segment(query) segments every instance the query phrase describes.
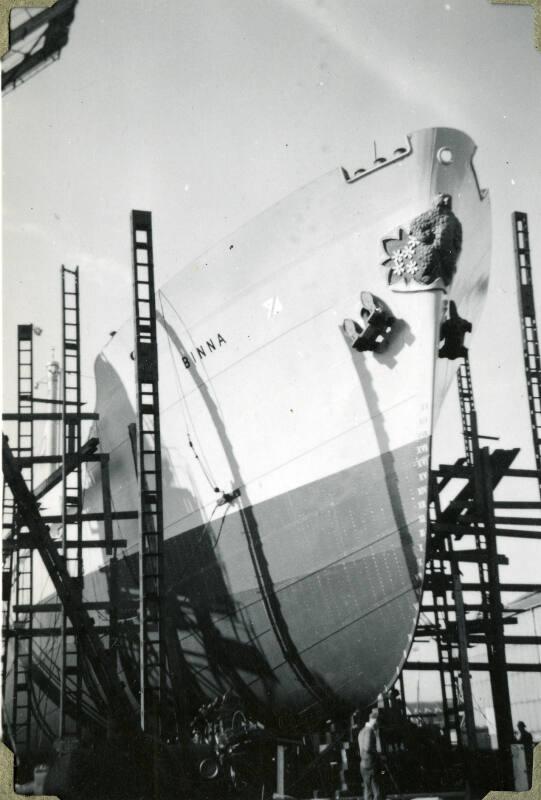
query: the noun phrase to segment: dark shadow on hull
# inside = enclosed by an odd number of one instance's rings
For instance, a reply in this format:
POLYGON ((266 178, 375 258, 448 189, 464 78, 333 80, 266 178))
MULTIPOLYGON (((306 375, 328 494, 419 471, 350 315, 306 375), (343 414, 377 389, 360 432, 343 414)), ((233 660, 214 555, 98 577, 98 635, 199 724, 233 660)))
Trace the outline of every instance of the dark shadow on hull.
MULTIPOLYGON (((234 487, 242 490, 243 507, 239 513, 262 600, 275 636, 283 656, 298 680, 311 695, 327 709, 338 703, 338 699, 324 683, 320 676, 316 676, 305 664, 290 634, 287 622, 283 614, 266 557, 253 507, 249 504, 243 480, 233 447, 215 402, 204 381, 198 373, 196 365, 191 363, 190 369, 195 373, 197 387, 205 403, 230 466, 234 487)), ((167 322, 162 314, 158 313, 158 320, 181 358, 189 359, 189 352, 183 345, 175 329, 167 322)))
POLYGON ((389 344, 386 350, 381 353, 374 352, 373 357, 380 363, 392 370, 398 363, 396 357, 406 345, 409 346, 414 342, 415 338, 412 334, 408 323, 402 319, 396 319, 393 325, 392 334, 389 344))
MULTIPOLYGON (((185 724, 204 701, 233 687, 255 714, 264 721, 268 713, 240 673, 247 675, 249 681, 258 678, 269 695, 275 682, 274 675, 259 648, 250 629, 237 611, 236 604, 228 589, 222 566, 218 560, 215 546, 216 532, 199 516, 199 526, 165 541, 166 630, 169 688, 172 706, 185 724), (200 655, 200 670, 195 669, 190 653, 183 653, 182 641, 189 634, 196 643, 196 649, 200 655), (214 620, 228 618, 231 637, 222 633, 214 620)), ((138 553, 120 553, 97 571, 84 577, 84 596, 87 601, 110 601, 114 611, 109 639, 112 648, 111 667, 120 671, 128 692, 136 704, 139 692, 138 603, 138 553)), ((115 414, 96 429, 103 450, 108 451, 108 442, 122 430, 128 438, 127 425, 134 420, 133 408, 120 378, 114 369, 102 356, 96 362, 97 383, 103 393, 114 397, 115 414)), ((59 678, 38 658, 36 665, 36 687, 40 694, 35 721, 48 739, 58 726, 59 678), (48 726, 38 724, 41 711, 47 712, 48 726)), ((176 486, 169 456, 162 448, 163 490, 170 513, 178 517, 185 516, 187 508, 197 509, 201 502, 187 490, 176 486)), ((102 511, 100 475, 96 469, 91 487, 85 494, 85 511, 102 511)), ((104 708, 93 708, 91 702, 88 714, 84 711, 82 722, 97 731, 106 727, 104 708)), ((126 462, 116 463, 111 457, 111 479, 113 490, 126 482, 126 462)), ((127 537, 130 546, 136 542, 136 523, 123 524, 120 535, 127 537)), ((137 497, 125 493, 122 502, 124 508, 137 508, 137 497)), ((54 626, 54 613, 42 613, 40 617, 42 627, 54 626)), ((75 707, 69 695, 66 702, 69 717, 74 719, 75 707)), ((97 612, 95 622, 101 625, 110 622, 97 612)), ((92 685, 91 675, 84 678, 87 689, 92 685)), ((44 602, 55 602, 53 595, 44 602)), ((54 650, 58 638, 51 640, 54 650)))
MULTIPOLYGON (((246 672, 261 679, 265 687, 273 684, 272 674, 243 620, 237 613, 235 602, 229 591, 223 569, 217 557, 214 526, 205 522, 198 512, 194 519, 198 525, 180 536, 169 537, 165 542, 166 634, 168 658, 172 663, 169 669, 175 705, 185 713, 194 713, 205 699, 205 694, 192 666, 183 652, 181 641, 188 633, 197 640, 197 649, 202 652, 205 663, 207 694, 221 694, 232 686, 243 697, 253 710, 263 714, 258 700, 239 673, 237 663, 240 659, 246 672), (228 617, 237 635, 232 639, 225 637, 214 622, 214 617, 228 617)), ((163 493, 169 517, 180 518, 186 516, 186 509, 199 509, 201 501, 185 488, 178 488, 167 451, 162 444, 162 469, 163 493)), ((138 555, 131 553, 118 562, 119 607, 133 616, 138 587, 138 555)), ((116 416, 126 424, 134 419, 134 412, 122 382, 111 365, 102 360, 98 369, 107 371, 106 375, 97 376, 115 397, 116 416)), ((137 696, 139 676, 138 669, 137 626, 132 625, 122 635, 128 646, 121 658, 132 692, 137 696)), ((111 562, 106 569, 110 578, 111 562)))
MULTIPOLYGON (((375 356, 371 353, 357 353, 350 348, 346 339, 354 367, 358 375, 371 420, 378 445, 383 471, 396 528, 399 534, 401 545, 411 584, 416 593, 420 594, 420 580, 418 575, 419 571, 412 538, 400 494, 399 483, 399 478, 395 465, 395 461, 390 442, 384 423, 384 414, 379 405, 379 398, 374 388, 372 378, 365 359, 375 356)), ((379 355, 378 360, 385 362, 388 359, 394 359, 395 354, 400 350, 403 344, 395 344, 395 348, 379 355)), ((412 341, 414 338, 409 334, 412 341)))

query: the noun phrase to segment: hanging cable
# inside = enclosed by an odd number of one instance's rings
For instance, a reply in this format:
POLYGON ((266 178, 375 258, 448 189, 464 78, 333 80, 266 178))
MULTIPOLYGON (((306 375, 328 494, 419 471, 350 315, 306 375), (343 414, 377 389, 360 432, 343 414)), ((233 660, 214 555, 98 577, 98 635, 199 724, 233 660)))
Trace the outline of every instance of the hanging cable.
POLYGON ((211 552, 215 551, 218 545, 222 532, 225 521, 227 514, 227 509, 226 509, 221 519, 220 526, 219 528, 217 537, 212 548, 211 552))
POLYGON ((214 493, 220 493, 220 488, 214 485, 203 464, 196 450, 190 435, 187 431, 188 439, 188 443, 193 453, 195 458, 199 464, 202 471, 210 486, 214 493))
MULTIPOLYGON (((188 442, 188 444, 206 479, 210 487, 215 493, 219 493, 220 489, 212 479, 209 466, 205 466, 195 448, 190 432, 188 424, 188 418, 189 412, 186 400, 183 393, 177 363, 174 355, 170 336, 168 330, 169 325, 167 321, 163 305, 163 298, 167 299, 159 289, 158 295, 162 317, 164 321, 170 358, 173 365, 177 387, 178 395, 181 401, 188 442)), ((174 309, 168 300, 170 306, 174 309)))

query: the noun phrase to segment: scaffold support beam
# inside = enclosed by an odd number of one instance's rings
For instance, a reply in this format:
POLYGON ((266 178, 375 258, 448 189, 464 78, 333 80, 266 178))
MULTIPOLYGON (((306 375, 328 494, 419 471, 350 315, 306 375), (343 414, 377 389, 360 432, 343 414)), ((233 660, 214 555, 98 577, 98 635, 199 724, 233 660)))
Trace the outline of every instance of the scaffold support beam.
POLYGON ((16 501, 22 522, 32 536, 45 568, 74 631, 76 631, 82 653, 92 670, 94 677, 113 716, 127 723, 132 722, 134 715, 123 686, 116 672, 109 669, 107 653, 101 641, 93 619, 82 601, 74 580, 69 573, 65 561, 59 553, 48 527, 42 520, 37 502, 16 465, 6 436, 3 434, 3 469, 5 479, 16 501))
MULTIPOLYGON (((32 642, 33 614, 15 612, 13 622, 14 643, 13 656, 14 686, 13 690, 12 727, 14 742, 17 752, 29 750, 31 742, 32 709, 31 674, 34 654, 32 642)), ((33 454, 34 445, 33 404, 32 400, 33 386, 33 326, 29 324, 17 325, 17 412, 20 417, 17 421, 17 457, 25 458, 33 454)), ((32 548, 18 546, 22 540, 18 506, 15 502, 15 514, 12 530, 12 539, 17 545, 14 561, 15 570, 14 581, 15 606, 33 603, 34 566, 32 548)), ((24 478, 31 490, 33 487, 33 465, 27 465, 21 469, 24 478)))
POLYGON ((156 737, 160 737, 164 720, 166 673, 165 632, 163 613, 164 592, 163 573, 163 509, 159 393, 158 384, 158 356, 152 227, 151 212, 133 210, 131 215, 133 267, 133 285, 137 416, 136 439, 139 492, 139 533, 140 537, 139 558, 140 667, 140 721, 142 730, 156 737))
MULTIPOLYGON (((534 452, 537 470, 541 472, 541 361, 535 307, 527 213, 516 211, 512 215, 519 304, 525 373, 534 452)), ((539 483, 539 490, 541 495, 541 477, 539 483)))
MULTIPOLYGON (((76 457, 82 446, 81 421, 80 415, 81 401, 80 309, 78 267, 72 270, 62 266, 61 272, 62 284, 62 447, 61 481, 62 485, 62 511, 60 519, 62 538, 62 554, 72 581, 73 589, 82 597, 83 566, 82 473, 82 461, 76 457), (70 409, 74 409, 76 414, 70 414, 70 409)), ((79 734, 81 721, 82 679, 78 638, 73 631, 67 631, 67 612, 63 608, 61 623, 62 631, 60 677, 59 737, 79 734), (73 707, 78 711, 74 715, 68 712, 68 707, 73 707)))

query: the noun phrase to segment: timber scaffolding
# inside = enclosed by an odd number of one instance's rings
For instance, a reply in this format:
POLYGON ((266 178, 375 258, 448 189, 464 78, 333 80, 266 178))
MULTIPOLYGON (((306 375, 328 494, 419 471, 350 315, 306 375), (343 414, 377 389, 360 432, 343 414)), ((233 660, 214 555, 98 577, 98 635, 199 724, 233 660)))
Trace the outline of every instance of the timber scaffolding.
MULTIPOLYGON (((498 551, 498 542, 505 537, 541 540, 541 501, 495 500, 494 493, 501 483, 515 497, 516 480, 527 481, 541 492, 541 366, 535 313, 527 216, 524 212, 514 212, 512 218, 524 363, 536 469, 515 469, 512 465, 519 451, 483 447, 480 440, 495 438, 479 436, 469 359, 467 353, 460 365, 457 378, 465 451, 465 456, 452 465, 443 465, 431 471, 429 535, 424 591, 414 643, 429 639, 436 643, 438 661, 408 659, 404 669, 439 672, 445 735, 449 742, 468 752, 479 749, 470 673, 481 671, 489 673, 498 749, 509 756, 510 746, 514 740, 508 672, 541 672, 539 661, 512 663, 507 660, 506 645, 541 645, 540 636, 514 636, 506 631, 517 622, 516 615, 505 607, 502 598, 509 593, 541 591, 541 583, 505 583, 500 580, 499 567, 509 563, 508 558, 498 551), (482 662, 471 660, 469 652, 472 645, 485 645, 486 659, 482 662), (477 567, 477 580, 463 580, 462 569, 467 564, 477 567)), ((510 761, 508 757, 502 763, 507 783, 510 787, 510 761)))
MULTIPOLYGON (((3 414, 4 421, 18 424, 11 443, 4 439, 3 574, 4 698, 8 671, 13 684, 11 709, 4 704, 7 734, 19 761, 32 749, 32 727, 57 740, 81 736, 81 720, 99 717, 110 730, 121 718, 131 731, 142 730, 156 741, 174 733, 181 739, 190 720, 182 719, 182 701, 175 696, 172 709, 166 706, 166 677, 177 695, 180 689, 167 659, 178 659, 163 610, 163 525, 155 297, 151 213, 134 211, 132 217, 136 414, 130 433, 139 483, 139 508, 113 511, 109 478, 109 455, 100 451, 98 436, 92 435, 83 443, 81 423, 91 421, 99 432, 98 414, 84 413, 80 387, 80 332, 78 272, 62 269, 63 337, 63 397, 49 402, 53 408, 43 413, 34 410, 43 400, 33 395, 32 325, 18 326, 18 412, 3 414), (138 611, 131 620, 119 619, 118 551, 126 548, 127 540, 113 537, 114 521, 139 519, 138 611), (89 601, 83 595, 84 551, 98 547, 108 556, 106 598, 89 601), (62 454, 36 455, 34 448, 34 422, 55 419, 61 426, 62 454), (90 513, 84 511, 81 469, 92 462, 99 466, 103 510, 90 513), (121 680, 117 641, 136 643, 140 671, 130 692, 121 680), (61 655, 59 671, 52 662, 47 675, 34 658, 35 644, 42 637, 56 637, 61 655), (37 551, 58 595, 53 602, 37 603, 33 583, 37 551), (56 731, 43 717, 32 686, 49 693, 60 710, 56 731), (43 514, 39 504, 56 485, 62 488, 61 514, 43 514), (36 464, 59 465, 37 486, 33 485, 36 464), (86 537, 84 523, 92 521, 102 524, 103 538, 86 537), (45 627, 43 615, 57 614, 61 623, 45 627), (52 536, 48 526, 59 525, 60 536, 52 536)), ((458 383, 466 456, 453 465, 443 465, 431 471, 431 503, 426 577, 417 637, 436 641, 439 661, 406 662, 406 670, 437 670, 441 682, 445 734, 449 742, 472 752, 477 746, 470 672, 486 669, 491 681, 499 748, 508 754, 513 735, 507 671, 540 671, 539 664, 507 663, 506 644, 541 644, 541 637, 513 637, 505 631, 516 620, 506 614, 501 595, 511 592, 541 591, 541 584, 504 583, 499 580, 499 566, 508 562, 497 550, 500 537, 541 538, 541 502, 495 501, 493 492, 503 480, 533 480, 541 487, 541 445, 540 368, 526 215, 518 212, 513 215, 525 364, 537 469, 519 471, 512 466, 518 451, 481 447, 468 357, 459 366, 458 383), (487 662, 475 663, 468 658, 470 644, 486 645, 487 662), (463 581, 461 564, 475 565, 479 578, 472 582, 463 581), (537 511, 537 516, 498 516, 501 509, 537 511), (450 501, 445 501, 458 481, 460 486, 450 501)))
POLYGON ((18 325, 18 383, 17 412, 3 414, 4 423, 16 423, 16 438, 3 437, 4 494, 3 499, 3 698, 11 694, 11 709, 4 703, 4 729, 19 764, 45 737, 61 751, 82 736, 82 724, 96 723, 107 730, 140 730, 156 738, 160 738, 166 663, 162 631, 163 526, 155 294, 154 290, 151 216, 149 212, 133 211, 132 218, 136 411, 132 434, 138 474, 140 503, 139 509, 113 510, 109 473, 109 454, 99 451, 99 414, 84 412, 81 395, 79 271, 62 267, 62 399, 35 398, 33 394, 33 325, 18 325), (127 547, 127 540, 113 536, 113 522, 138 519, 139 523, 139 622, 118 622, 118 551, 127 547), (109 558, 107 569, 107 597, 87 599, 84 595, 84 551, 99 547, 109 558), (139 641, 140 686, 132 688, 132 699, 121 677, 117 643, 122 636, 139 641), (61 427, 62 454, 37 455, 34 448, 34 426, 37 421, 54 421, 61 427), (99 470, 102 510, 89 513, 84 510, 83 467, 93 462, 99 470), (33 584, 36 551, 56 594, 50 602, 39 602, 33 584), (49 669, 35 662, 36 641, 53 638, 56 655, 49 658, 49 669), (55 728, 45 719, 35 691, 37 686, 59 708, 55 728), (55 487, 61 487, 60 514, 43 513, 41 505, 55 487), (35 488, 34 468, 36 464, 58 466, 35 488), (102 538, 86 535, 85 522, 101 523, 102 538), (88 439, 83 442, 81 426, 85 422, 94 424, 88 439), (50 403, 51 410, 35 412, 36 403, 50 403), (140 701, 140 720, 133 702, 133 692, 140 701), (52 626, 46 621, 52 616, 59 620, 52 626))

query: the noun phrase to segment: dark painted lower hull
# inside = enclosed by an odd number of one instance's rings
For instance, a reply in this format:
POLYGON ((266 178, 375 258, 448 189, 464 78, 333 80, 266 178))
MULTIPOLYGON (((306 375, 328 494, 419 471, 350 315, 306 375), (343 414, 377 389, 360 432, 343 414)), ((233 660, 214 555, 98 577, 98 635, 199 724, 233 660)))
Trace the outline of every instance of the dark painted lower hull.
MULTIPOLYGON (((420 590, 419 571, 424 555, 426 497, 419 492, 428 463, 428 440, 420 441, 227 517, 227 527, 214 523, 169 538, 165 544, 166 582, 165 602, 171 660, 171 688, 176 704, 191 714, 204 701, 232 687, 259 717, 286 726, 308 727, 323 715, 373 703, 384 686, 391 686, 405 657, 404 632, 415 628, 420 590), (233 595, 229 592, 226 571, 215 555, 218 536, 240 541, 239 558, 249 558, 248 572, 259 575, 257 584, 233 595), (286 558, 292 578, 275 584, 267 562, 286 558)), ((118 655, 128 687, 137 696, 137 553, 118 560, 117 633, 118 655)), ((35 679, 41 691, 41 711, 54 731, 59 688, 52 669, 58 660, 58 638, 34 664, 35 679)), ((111 574, 111 564, 85 578, 85 599, 104 599, 111 574)), ((41 625, 48 627, 55 621, 40 614, 41 625)))

